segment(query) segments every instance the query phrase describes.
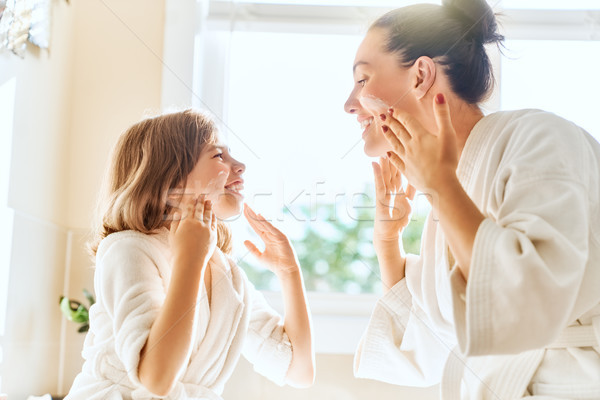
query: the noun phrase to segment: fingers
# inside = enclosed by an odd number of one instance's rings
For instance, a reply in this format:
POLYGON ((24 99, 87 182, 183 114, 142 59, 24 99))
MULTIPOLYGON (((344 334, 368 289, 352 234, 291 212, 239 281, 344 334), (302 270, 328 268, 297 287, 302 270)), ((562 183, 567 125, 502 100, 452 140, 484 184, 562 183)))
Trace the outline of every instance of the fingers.
POLYGON ((376 162, 372 162, 373 171, 374 175, 375 187, 377 197, 380 197, 384 195, 386 190, 385 185, 383 178, 382 169, 380 165, 376 162))
POLYGON ((260 234, 269 234, 279 236, 286 236, 275 227, 260 214, 256 214, 246 203, 245 205, 245 215, 247 219, 255 231, 260 234))
POLYGON ((433 104, 434 113, 438 128, 441 133, 448 133, 453 132, 453 127, 451 119, 449 106, 446 101, 445 97, 441 92, 434 97, 434 106, 433 104))
POLYGON ((390 167, 390 163, 387 157, 381 157, 380 160, 381 169, 384 183, 386 184, 387 189, 389 189, 390 176, 391 174, 390 167))
POLYGON ((393 109, 389 109, 386 123, 390 130, 395 134, 402 143, 409 141, 412 137, 411 131, 411 127, 406 125, 403 120, 400 120, 394 113, 400 114, 393 109))
POLYGON ((392 152, 388 152, 387 155, 391 163, 401 172, 403 172, 405 168, 405 165, 402 159, 396 153, 392 152))
POLYGON ((217 226, 217 219, 215 213, 212 213, 211 216, 211 228, 212 230, 216 230, 217 226))
POLYGON ((393 151, 398 154, 404 154, 405 150, 405 148, 398 136, 396 135, 392 129, 390 129, 387 125, 383 125, 382 129, 384 136, 388 141, 392 147, 393 151))
POLYGON ((179 226, 179 223, 181 219, 181 214, 178 212, 176 212, 172 214, 172 216, 170 224, 170 231, 172 232, 176 232, 179 226))
POLYGON ((244 206, 244 215, 252 229, 260 236, 263 237, 266 232, 265 233, 265 228, 258 223, 258 217, 250 208, 246 203, 244 206))
POLYGON ((204 198, 205 200, 205 195, 199 195, 198 197, 193 200, 194 201, 194 205, 193 212, 188 213, 187 215, 199 220, 203 220, 203 216, 205 203, 204 198))
POLYGON ((251 242, 249 240, 245 240, 244 243, 245 246, 255 257, 260 258, 262 254, 258 248, 251 242))
POLYGON ((206 223, 208 223, 212 225, 212 218, 213 214, 212 209, 212 201, 207 199, 204 203, 202 220, 206 223))
POLYGON ((408 183, 406 190, 406 197, 410 199, 410 200, 414 200, 414 197, 416 193, 416 191, 415 187, 409 184, 408 183))

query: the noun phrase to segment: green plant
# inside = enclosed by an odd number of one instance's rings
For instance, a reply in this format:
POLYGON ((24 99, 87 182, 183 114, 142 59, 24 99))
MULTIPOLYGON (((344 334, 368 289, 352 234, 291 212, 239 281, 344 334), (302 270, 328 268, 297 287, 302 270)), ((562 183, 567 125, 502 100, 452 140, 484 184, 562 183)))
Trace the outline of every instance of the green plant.
MULTIPOLYGON (((83 333, 89 331, 89 308, 84 305, 80 302, 76 300, 70 299, 64 296, 61 296, 59 302, 60 308, 64 316, 70 321, 81 324, 81 325, 77 332, 83 333)), ((95 298, 87 289, 83 289, 84 295, 88 301, 90 308, 95 302, 95 298)))

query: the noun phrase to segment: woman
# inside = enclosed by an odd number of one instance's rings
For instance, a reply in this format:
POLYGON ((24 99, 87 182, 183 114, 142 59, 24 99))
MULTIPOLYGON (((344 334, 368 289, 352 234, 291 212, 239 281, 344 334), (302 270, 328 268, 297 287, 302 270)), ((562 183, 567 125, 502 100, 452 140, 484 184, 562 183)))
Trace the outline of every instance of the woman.
POLYGON ((442 6, 421 4, 397 9, 379 18, 371 27, 358 50, 354 65, 355 86, 345 105, 346 111, 357 116, 363 128, 364 150, 369 156, 382 156, 380 164, 374 163, 377 203, 374 239, 385 293, 377 305, 355 356, 355 375, 403 385, 426 386, 440 383, 442 398, 509 399, 533 396, 560 398, 600 398, 600 146, 590 135, 569 121, 539 110, 506 111, 484 116, 479 106, 489 93, 493 82, 492 70, 483 45, 501 42, 493 12, 484 0, 444 1, 442 6), (427 195, 433 207, 425 225, 420 256, 404 255, 398 240, 408 221, 409 200, 414 193, 413 187, 427 195), (401 193, 400 178, 404 174, 410 185, 406 193, 401 193))

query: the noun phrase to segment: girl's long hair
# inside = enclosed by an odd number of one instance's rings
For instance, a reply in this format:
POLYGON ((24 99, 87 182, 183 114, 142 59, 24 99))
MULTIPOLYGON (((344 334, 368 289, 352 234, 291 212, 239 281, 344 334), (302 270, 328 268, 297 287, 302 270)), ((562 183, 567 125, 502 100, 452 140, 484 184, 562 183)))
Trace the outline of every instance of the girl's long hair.
MULTIPOLYGON (((122 134, 112 152, 110 166, 105 177, 102 192, 98 202, 96 224, 93 239, 87 244, 91 254, 95 256, 100 241, 112 233, 127 230, 132 230, 149 234, 162 227, 167 226, 167 221, 176 205, 169 195, 179 186, 185 186, 185 180, 196 164, 205 145, 216 141, 216 128, 213 122, 201 113, 191 110, 186 110, 181 112, 166 114, 144 120, 134 125, 122 134)), ((231 234, 226 224, 219 220, 217 228, 217 246, 225 253, 231 253, 231 234)))

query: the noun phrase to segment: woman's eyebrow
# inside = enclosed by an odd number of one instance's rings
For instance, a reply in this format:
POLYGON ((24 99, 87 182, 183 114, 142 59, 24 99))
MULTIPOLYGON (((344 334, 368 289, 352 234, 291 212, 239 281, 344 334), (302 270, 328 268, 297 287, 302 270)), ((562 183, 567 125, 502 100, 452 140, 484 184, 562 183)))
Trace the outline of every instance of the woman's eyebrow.
POLYGON ((360 65, 368 65, 369 63, 365 61, 357 61, 353 66, 353 73, 355 72, 356 68, 360 65))

